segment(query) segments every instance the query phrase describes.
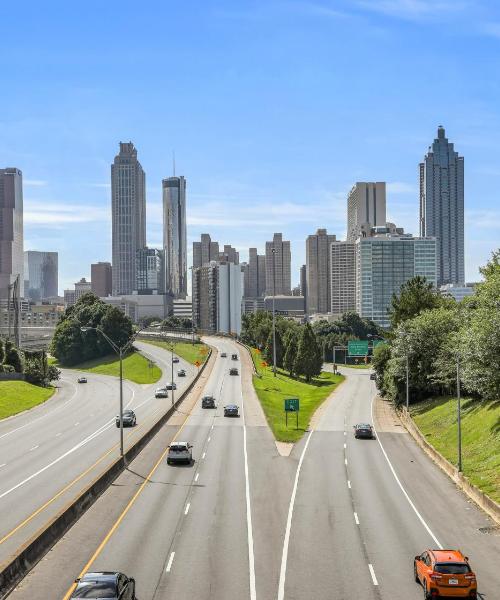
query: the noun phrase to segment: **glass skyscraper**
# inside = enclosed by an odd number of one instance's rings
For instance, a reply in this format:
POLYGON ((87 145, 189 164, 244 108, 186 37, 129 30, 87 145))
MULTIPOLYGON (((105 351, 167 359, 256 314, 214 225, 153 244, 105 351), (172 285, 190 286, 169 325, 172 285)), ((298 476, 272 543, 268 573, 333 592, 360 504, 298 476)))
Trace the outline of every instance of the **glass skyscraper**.
POLYGON ((176 298, 185 299, 187 295, 187 238, 186 215, 186 181, 184 177, 173 176, 163 180, 162 184, 163 192, 163 238, 165 269, 165 292, 176 298))
POLYGON ((0 169, 0 298, 7 298, 9 294, 9 288, 19 276, 19 295, 23 297, 24 291, 23 220, 23 195, 22 174, 20 170, 15 168, 0 169))

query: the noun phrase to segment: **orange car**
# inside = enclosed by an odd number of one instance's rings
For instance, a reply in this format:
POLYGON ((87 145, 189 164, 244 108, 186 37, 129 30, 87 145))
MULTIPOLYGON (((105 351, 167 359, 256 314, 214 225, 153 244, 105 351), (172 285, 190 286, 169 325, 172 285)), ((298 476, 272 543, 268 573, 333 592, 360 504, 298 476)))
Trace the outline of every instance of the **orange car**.
POLYGON ((469 565, 468 559, 458 550, 429 550, 414 558, 414 574, 416 582, 422 584, 424 591, 424 599, 429 599, 441 597, 466 598, 477 599, 477 584, 476 577, 469 565))

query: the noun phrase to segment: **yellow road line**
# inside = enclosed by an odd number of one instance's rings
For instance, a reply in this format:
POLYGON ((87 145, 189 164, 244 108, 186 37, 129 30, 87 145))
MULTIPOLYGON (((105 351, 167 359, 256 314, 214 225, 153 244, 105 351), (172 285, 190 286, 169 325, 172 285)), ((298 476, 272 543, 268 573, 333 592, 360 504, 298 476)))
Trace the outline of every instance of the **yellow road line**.
MULTIPOLYGON (((161 463, 168 451, 168 446, 167 446, 139 488, 120 515, 102 541, 94 553, 84 567, 78 576, 79 579, 88 571, 93 563, 101 553, 104 548, 131 508, 161 463)), ((188 414, 170 443, 173 443, 177 438, 183 429, 193 409, 197 404, 195 403, 188 414)), ((76 587, 76 583, 73 583, 62 600, 68 600, 76 587)))

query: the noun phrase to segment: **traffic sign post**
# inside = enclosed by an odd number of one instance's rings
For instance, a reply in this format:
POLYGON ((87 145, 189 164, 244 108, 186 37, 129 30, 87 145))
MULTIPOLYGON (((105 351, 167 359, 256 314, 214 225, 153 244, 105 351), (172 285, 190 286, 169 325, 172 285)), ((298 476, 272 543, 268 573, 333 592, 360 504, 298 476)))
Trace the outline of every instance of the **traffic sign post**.
POLYGON ((292 412, 296 413, 296 429, 298 429, 298 418, 300 407, 299 398, 288 398, 290 399, 285 399, 284 403, 284 407, 286 418, 286 427, 288 427, 288 412, 292 412))

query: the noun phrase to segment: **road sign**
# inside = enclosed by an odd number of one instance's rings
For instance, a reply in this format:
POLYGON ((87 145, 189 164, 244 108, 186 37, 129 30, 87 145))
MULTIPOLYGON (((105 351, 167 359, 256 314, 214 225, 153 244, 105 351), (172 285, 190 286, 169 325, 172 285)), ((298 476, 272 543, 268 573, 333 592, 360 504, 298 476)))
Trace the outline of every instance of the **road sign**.
POLYGON ((285 411, 288 412, 298 412, 299 410, 299 399, 297 398, 292 398, 288 399, 285 399, 285 411))
POLYGON ((366 356, 368 353, 368 340, 349 340, 348 343, 348 352, 349 356, 366 356))

